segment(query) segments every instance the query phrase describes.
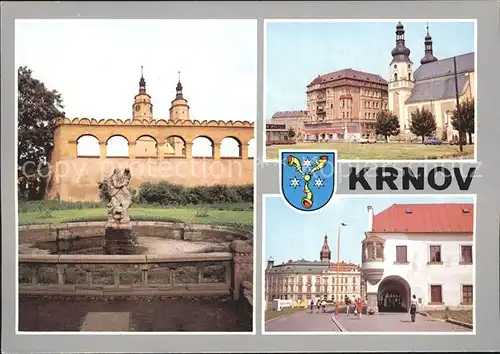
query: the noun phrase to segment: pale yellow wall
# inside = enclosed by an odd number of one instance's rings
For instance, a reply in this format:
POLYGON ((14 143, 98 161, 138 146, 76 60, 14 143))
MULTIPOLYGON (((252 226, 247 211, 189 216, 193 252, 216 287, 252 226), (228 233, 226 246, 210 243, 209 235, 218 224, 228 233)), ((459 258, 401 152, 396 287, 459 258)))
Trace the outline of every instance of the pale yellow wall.
POLYGON ((151 103, 151 97, 147 94, 139 94, 135 96, 133 107, 132 106, 133 111, 132 115, 133 119, 140 120, 145 119, 150 121, 153 117, 153 113, 152 111, 153 107, 151 103))
POLYGON ((170 110, 170 119, 175 120, 189 120, 189 106, 187 105, 187 101, 183 99, 173 100, 170 110))

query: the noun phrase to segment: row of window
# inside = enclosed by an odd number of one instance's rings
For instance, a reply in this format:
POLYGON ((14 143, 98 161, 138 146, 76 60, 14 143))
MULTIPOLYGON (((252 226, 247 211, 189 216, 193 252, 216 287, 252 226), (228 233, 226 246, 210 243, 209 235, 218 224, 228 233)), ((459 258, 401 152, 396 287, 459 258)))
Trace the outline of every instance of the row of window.
MULTIPOLYGON (((289 282, 293 284, 295 280, 295 277, 280 277, 270 276, 270 283, 272 284, 276 283, 280 284, 284 282, 286 284, 289 282)), ((328 282, 332 283, 336 283, 337 277, 322 277, 323 283, 328 282)), ((339 284, 348 284, 348 277, 339 277, 339 284)), ((299 286, 303 284, 304 277, 299 275, 298 280, 298 284, 299 286)), ((312 284, 312 276, 306 276, 306 284, 312 284)), ((357 283, 357 277, 352 275, 351 280, 352 285, 357 283)), ((319 278, 315 278, 315 284, 320 284, 319 278)))
MULTIPOLYGON (((473 253, 471 245, 460 245, 460 264, 470 265, 473 264, 473 253)), ((443 258, 440 245, 429 245, 429 256, 428 263, 443 263, 443 258)), ((408 253, 407 246, 396 246, 396 263, 403 264, 409 263, 408 260, 408 253)))
MULTIPOLYGON (((268 296, 269 301, 274 299, 289 300, 296 300, 300 301, 306 299, 308 300, 322 298, 325 300, 329 300, 336 301, 336 294, 331 294, 329 295, 317 292, 318 293, 300 294, 293 295, 291 294, 287 294, 271 296, 268 296)), ((351 299, 360 297, 360 294, 352 293, 354 294, 338 295, 338 300, 344 300, 346 295, 351 299)))
MULTIPOLYGON (((332 90, 326 90, 326 94, 323 93, 311 94, 309 98, 313 100, 316 99, 323 99, 326 97, 334 97, 334 91, 332 90)), ((361 89, 361 96, 370 97, 380 98, 381 96, 381 92, 379 91, 375 91, 371 90, 361 89)), ((351 90, 349 89, 344 89, 340 91, 341 96, 343 94, 351 94, 351 90)), ((388 95, 384 95, 385 98, 388 95)))
MULTIPOLYGON (((443 304, 445 299, 443 299, 443 292, 442 285, 430 285, 430 304, 443 304)), ((461 305, 473 305, 473 285, 461 285, 461 305)))
MULTIPOLYGON (((294 285, 285 286, 279 286, 273 285, 269 287, 272 291, 276 291, 280 288, 284 291, 295 292, 300 293, 304 292, 302 286, 297 286, 297 292, 294 285)), ((330 288, 332 292, 341 291, 339 292, 344 292, 344 293, 348 291, 348 286, 344 285, 343 286, 331 285, 330 288)), ((325 293, 328 292, 329 285, 317 286, 319 285, 315 286, 315 292, 319 292, 322 288, 325 293)), ((307 290, 305 292, 310 293, 308 292, 312 292, 312 286, 307 286, 307 290)), ((352 289, 353 293, 354 292, 358 290, 357 286, 353 284, 352 289)))

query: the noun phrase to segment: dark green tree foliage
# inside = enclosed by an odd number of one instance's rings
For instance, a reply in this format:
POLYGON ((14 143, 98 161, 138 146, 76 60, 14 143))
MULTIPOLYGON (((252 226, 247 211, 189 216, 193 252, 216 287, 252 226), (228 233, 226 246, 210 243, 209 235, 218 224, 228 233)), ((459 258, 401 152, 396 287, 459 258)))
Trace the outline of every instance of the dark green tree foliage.
POLYGON ((475 132, 475 110, 474 99, 470 100, 466 100, 464 103, 460 104, 458 109, 454 110, 452 118, 451 123, 454 129, 458 131, 468 135, 469 144, 472 144, 472 136, 475 132))
POLYGON ((54 129, 58 118, 62 117, 64 113, 60 111, 63 107, 61 94, 54 90, 47 89, 43 82, 34 78, 30 69, 24 66, 18 68, 18 179, 19 197, 23 199, 43 199, 47 178, 42 177, 47 175, 49 161, 54 144, 54 129))
POLYGON ((375 125, 375 130, 377 135, 382 135, 387 142, 389 137, 398 135, 400 132, 399 120, 397 116, 393 113, 387 110, 383 110, 377 114, 375 125))
POLYGON ((293 139, 296 135, 296 133, 294 129, 292 128, 289 129, 287 134, 289 139, 293 139))
POLYGON ((425 137, 432 137, 436 130, 436 123, 435 118, 431 111, 424 108, 415 110, 411 113, 411 117, 409 127, 410 131, 417 136, 420 136, 423 144, 425 137))

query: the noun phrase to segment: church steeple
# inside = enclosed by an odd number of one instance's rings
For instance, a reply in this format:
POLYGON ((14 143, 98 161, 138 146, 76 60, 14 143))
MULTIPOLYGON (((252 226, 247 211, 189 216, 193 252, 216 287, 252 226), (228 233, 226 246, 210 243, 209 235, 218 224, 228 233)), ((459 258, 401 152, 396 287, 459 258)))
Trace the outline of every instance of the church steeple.
POLYGON ((151 102, 151 97, 147 94, 146 89, 146 81, 143 74, 143 66, 141 66, 141 77, 139 81, 139 93, 135 96, 134 100, 132 116, 134 120, 147 120, 149 121, 153 119, 152 112, 153 106, 151 102))
POLYGON ((189 115, 189 107, 187 101, 183 95, 183 87, 181 83, 180 76, 180 70, 178 73, 178 82, 176 88, 176 94, 175 98, 172 102, 170 110, 170 120, 190 120, 189 115))
POLYGON ((433 62, 438 61, 438 60, 433 54, 433 43, 431 35, 429 33, 429 28, 428 23, 426 27, 427 31, 427 35, 426 33, 424 44, 425 42, 425 53, 424 57, 420 61, 422 65, 433 62))
POLYGON ((328 237, 326 233, 325 233, 323 246, 322 247, 320 253, 320 258, 321 262, 329 262, 331 259, 331 252, 328 243, 328 237))
POLYGON ((176 88, 176 99, 183 99, 183 93, 182 91, 183 89, 180 78, 180 70, 178 73, 178 82, 176 88))
POLYGON ((145 94, 146 92, 146 82, 143 75, 143 66, 141 66, 141 77, 139 83, 139 93, 141 94, 145 94))
POLYGON ((396 47, 392 50, 391 54, 393 58, 391 64, 395 62, 401 62, 412 63, 409 57, 410 55, 410 49, 405 46, 405 35, 404 26, 399 21, 396 27, 396 47))

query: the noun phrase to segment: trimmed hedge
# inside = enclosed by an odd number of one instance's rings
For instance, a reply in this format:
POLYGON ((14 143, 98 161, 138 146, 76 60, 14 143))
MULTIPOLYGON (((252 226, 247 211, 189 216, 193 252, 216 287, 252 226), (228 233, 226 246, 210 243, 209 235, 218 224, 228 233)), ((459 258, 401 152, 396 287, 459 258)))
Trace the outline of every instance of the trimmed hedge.
POLYGON ((137 202, 151 204, 182 206, 191 205, 237 204, 244 203, 253 203, 253 199, 254 189, 253 185, 231 186, 224 185, 202 186, 187 187, 166 182, 148 183, 142 184, 138 191, 137 202))
POLYGON ((266 141, 266 146, 277 145, 292 145, 296 144, 296 141, 294 140, 279 140, 275 141, 266 141))

